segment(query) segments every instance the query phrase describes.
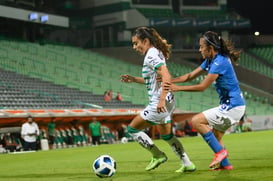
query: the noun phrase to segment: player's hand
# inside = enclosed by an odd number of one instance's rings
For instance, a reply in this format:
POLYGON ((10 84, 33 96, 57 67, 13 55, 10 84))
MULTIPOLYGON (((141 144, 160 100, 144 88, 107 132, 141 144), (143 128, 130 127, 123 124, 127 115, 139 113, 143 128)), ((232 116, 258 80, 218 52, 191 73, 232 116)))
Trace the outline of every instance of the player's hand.
POLYGON ((162 82, 162 77, 156 77, 157 82, 162 82))
POLYGON ((173 91, 171 92, 179 91, 179 87, 181 86, 178 86, 178 85, 167 82, 162 85, 163 86, 163 90, 166 91, 173 91))
POLYGON ((35 136, 37 134, 35 133, 27 133, 28 136, 35 136))
POLYGON ((166 112, 165 104, 165 100, 160 101, 162 100, 160 100, 157 106, 157 111, 158 113, 162 112, 166 112))
POLYGON ((121 77, 120 81, 122 82, 129 83, 134 82, 134 77, 127 74, 123 75, 121 75, 121 77))

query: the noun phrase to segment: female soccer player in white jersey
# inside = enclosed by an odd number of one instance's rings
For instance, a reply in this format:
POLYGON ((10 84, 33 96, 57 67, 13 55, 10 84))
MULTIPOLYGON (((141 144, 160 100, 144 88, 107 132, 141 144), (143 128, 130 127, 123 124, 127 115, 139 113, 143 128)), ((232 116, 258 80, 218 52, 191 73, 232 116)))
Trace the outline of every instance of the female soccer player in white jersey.
POLYGON ((237 123, 244 114, 245 110, 245 102, 241 92, 237 78, 234 70, 232 64, 236 62, 240 55, 240 51, 235 49, 232 42, 223 40, 216 32, 208 31, 200 38, 199 42, 200 46, 199 51, 204 59, 203 63, 197 68, 191 72, 176 78, 171 81, 172 83, 185 82, 189 81, 197 77, 206 72, 208 73, 202 82, 196 85, 180 86, 174 84, 166 83, 163 84, 165 90, 180 91, 203 91, 208 88, 212 84, 214 84, 220 100, 219 106, 204 111, 194 116, 191 121, 196 130, 202 135, 204 139, 211 148, 215 154, 215 156, 212 162, 209 166, 212 170, 232 170, 233 166, 229 162, 227 158, 228 153, 223 144, 222 138, 226 130, 234 124, 237 123), (208 125, 212 126, 212 131, 211 129, 208 125))
POLYGON ((148 92, 149 102, 148 106, 138 115, 131 122, 128 127, 128 131, 136 141, 146 149, 151 152, 152 156, 151 162, 148 165, 145 170, 150 171, 166 161, 167 157, 154 143, 150 137, 144 132, 142 130, 157 124, 161 135, 161 138, 167 142, 172 148, 183 164, 176 172, 181 173, 187 171, 195 171, 196 167, 190 160, 182 145, 172 132, 171 125, 172 114, 175 108, 175 100, 172 92, 162 91, 161 83, 156 80, 158 76, 162 77, 162 83, 169 82, 171 81, 171 76, 167 68, 165 60, 169 58, 170 50, 170 46, 165 39, 162 38, 155 29, 146 27, 140 27, 135 30, 132 35, 132 39, 133 49, 137 52, 145 56, 142 71, 142 77, 136 77, 129 75, 121 75, 121 81, 127 83, 133 83, 131 82, 145 84, 148 92))

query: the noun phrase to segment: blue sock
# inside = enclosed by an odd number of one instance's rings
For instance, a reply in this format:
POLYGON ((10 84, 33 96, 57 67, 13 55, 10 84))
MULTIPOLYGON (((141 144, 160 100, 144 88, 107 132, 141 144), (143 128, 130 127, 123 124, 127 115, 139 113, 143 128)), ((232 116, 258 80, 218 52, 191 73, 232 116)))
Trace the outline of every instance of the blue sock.
MULTIPOLYGON (((218 141, 214 135, 210 130, 208 133, 207 131, 207 133, 203 135, 204 140, 205 140, 214 152, 215 153, 216 153, 223 149, 223 148, 218 141)), ((226 157, 223 161, 222 159, 221 166, 225 166, 230 165, 230 164, 227 158, 226 157)))
POLYGON ((214 135, 211 131, 207 132, 206 134, 202 135, 204 140, 205 140, 214 152, 215 153, 216 153, 223 149, 223 148, 218 141, 214 135))
POLYGON ((230 164, 227 158, 226 158, 222 160, 221 165, 222 166, 226 166, 230 165, 230 164))
MULTIPOLYGON (((221 166, 224 166, 231 165, 226 157, 223 161, 222 159, 221 166)), ((226 149, 225 146, 224 148, 226 149)))

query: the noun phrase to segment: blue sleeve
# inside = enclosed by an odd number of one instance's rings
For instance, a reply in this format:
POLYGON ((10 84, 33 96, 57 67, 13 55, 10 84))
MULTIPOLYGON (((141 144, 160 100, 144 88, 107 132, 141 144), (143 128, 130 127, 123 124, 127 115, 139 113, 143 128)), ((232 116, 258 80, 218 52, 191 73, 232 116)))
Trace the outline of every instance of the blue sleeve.
POLYGON ((226 61, 220 61, 216 60, 213 64, 212 62, 210 69, 208 73, 213 74, 217 74, 221 75, 225 74, 225 73, 227 69, 226 67, 230 66, 226 64, 230 62, 226 61))
POLYGON ((208 69, 207 68, 207 64, 208 66, 207 60, 204 60, 200 66, 203 70, 207 71, 208 69))

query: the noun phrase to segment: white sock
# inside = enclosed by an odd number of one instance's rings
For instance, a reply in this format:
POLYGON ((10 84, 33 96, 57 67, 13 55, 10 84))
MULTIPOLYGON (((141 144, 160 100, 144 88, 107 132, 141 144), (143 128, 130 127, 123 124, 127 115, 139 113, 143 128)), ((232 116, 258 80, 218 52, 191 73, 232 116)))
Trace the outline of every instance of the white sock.
POLYGON ((162 156, 163 152, 159 150, 157 146, 153 143, 152 139, 144 132, 142 131, 140 131, 136 133, 130 133, 131 136, 143 147, 147 150, 152 153, 153 157, 158 157, 162 156))
POLYGON ((187 154, 186 153, 185 151, 183 154, 182 162, 183 161, 184 166, 190 166, 192 164, 187 154))
POLYGON ((182 162, 183 165, 186 166, 190 166, 192 164, 188 156, 185 151, 181 142, 174 136, 170 139, 169 140, 165 140, 172 148, 175 153, 182 162))

